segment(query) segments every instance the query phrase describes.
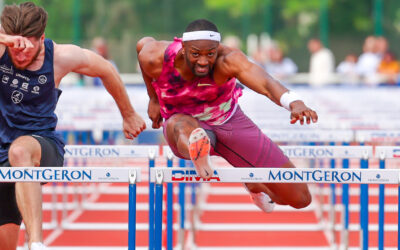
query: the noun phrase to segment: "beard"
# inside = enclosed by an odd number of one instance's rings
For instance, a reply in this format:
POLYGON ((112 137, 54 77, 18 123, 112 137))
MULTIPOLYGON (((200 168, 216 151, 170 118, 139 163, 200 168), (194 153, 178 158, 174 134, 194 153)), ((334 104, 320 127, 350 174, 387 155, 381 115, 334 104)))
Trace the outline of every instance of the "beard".
MULTIPOLYGON (((14 67, 19 70, 23 70, 27 69, 30 65, 32 65, 35 60, 36 60, 40 53, 42 49, 42 45, 39 46, 39 47, 32 58, 26 65, 22 66, 18 66, 17 64, 11 56, 10 57, 11 60, 14 67)), ((7 46, 7 51, 10 56, 11 54, 8 47, 7 46)))

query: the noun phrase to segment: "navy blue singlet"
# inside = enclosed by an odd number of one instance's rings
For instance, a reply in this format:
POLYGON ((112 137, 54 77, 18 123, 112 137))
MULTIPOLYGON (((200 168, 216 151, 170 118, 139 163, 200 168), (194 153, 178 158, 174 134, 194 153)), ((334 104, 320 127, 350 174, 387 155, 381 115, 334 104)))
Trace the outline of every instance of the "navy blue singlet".
POLYGON ((58 153, 64 155, 64 143, 61 137, 55 130, 58 119, 54 112, 61 90, 55 88, 53 64, 54 52, 53 40, 45 39, 44 43, 45 49, 45 58, 42 66, 38 71, 22 70, 16 69, 13 65, 7 50, 0 59, 0 111, 1 115, 0 122, 0 163, 8 159, 8 149, 11 143, 19 136, 33 134, 47 137, 53 140, 57 146, 58 153))

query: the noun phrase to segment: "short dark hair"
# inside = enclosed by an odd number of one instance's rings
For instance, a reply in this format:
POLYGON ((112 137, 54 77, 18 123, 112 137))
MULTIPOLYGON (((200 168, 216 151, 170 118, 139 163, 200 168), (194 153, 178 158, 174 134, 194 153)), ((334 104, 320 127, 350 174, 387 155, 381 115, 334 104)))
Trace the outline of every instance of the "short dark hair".
POLYGON ((44 32, 46 27, 48 14, 42 7, 37 6, 31 2, 27 2, 17 5, 6 5, 3 10, 1 16, 1 25, 4 30, 6 34, 13 35, 20 35, 26 37, 31 37, 40 38, 44 32))
POLYGON ((185 32, 196 31, 200 31, 205 30, 218 32, 218 30, 215 24, 205 19, 199 19, 192 22, 186 27, 185 32))

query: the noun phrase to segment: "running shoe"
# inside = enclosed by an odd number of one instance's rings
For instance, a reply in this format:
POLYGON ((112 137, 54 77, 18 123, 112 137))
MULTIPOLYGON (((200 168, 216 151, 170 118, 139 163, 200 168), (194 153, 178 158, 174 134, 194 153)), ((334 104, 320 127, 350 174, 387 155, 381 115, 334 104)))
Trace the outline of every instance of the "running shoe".
POLYGON ((30 250, 46 250, 48 249, 43 243, 39 242, 33 242, 31 245, 30 250))
POLYGON ((268 213, 272 212, 275 206, 275 204, 267 194, 263 192, 258 193, 254 193, 250 192, 250 195, 253 202, 256 205, 263 211, 267 213, 268 213))
POLYGON ((198 175, 203 178, 210 178, 213 174, 213 170, 211 166, 210 157, 210 151, 211 147, 210 144, 210 140, 205 130, 201 128, 197 128, 191 132, 189 139, 189 151, 190 157, 195 166, 198 175))

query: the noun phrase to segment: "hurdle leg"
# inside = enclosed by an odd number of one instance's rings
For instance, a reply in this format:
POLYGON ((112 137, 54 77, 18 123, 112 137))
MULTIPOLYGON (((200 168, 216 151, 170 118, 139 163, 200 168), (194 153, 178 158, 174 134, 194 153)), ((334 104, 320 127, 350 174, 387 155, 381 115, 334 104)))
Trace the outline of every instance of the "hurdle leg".
POLYGON ((162 248, 162 230, 163 222, 162 218, 163 214, 163 174, 162 170, 157 170, 156 173, 155 197, 155 250, 161 250, 162 248))
MULTIPOLYGON (((185 188, 186 184, 184 183, 179 183, 179 202, 180 214, 179 219, 180 225, 178 235, 178 241, 181 247, 179 248, 183 250, 184 249, 185 239, 185 188)), ((180 167, 184 167, 186 166, 186 162, 184 159, 180 159, 179 161, 179 165, 180 167)))
MULTIPOLYGON (((379 187, 379 213, 378 211, 379 216, 379 220, 378 237, 378 248, 379 250, 383 250, 384 248, 384 212, 385 196, 384 198, 385 192, 385 186, 384 184, 380 184, 379 187)), ((379 165, 380 169, 385 169, 385 161, 384 156, 380 158, 379 165)))
MULTIPOLYGON (((167 245, 166 249, 168 250, 172 250, 173 248, 173 183, 167 183, 167 212, 166 217, 167 215, 166 222, 166 229, 167 245)), ((173 164, 173 157, 172 153, 168 153, 167 167, 172 168, 173 164)))
MULTIPOLYGON (((369 211, 368 206, 369 202, 368 191, 368 184, 361 184, 360 187, 360 214, 361 236, 360 238, 361 242, 361 249, 366 250, 368 250, 369 242, 369 232, 368 228, 369 224, 369 211)), ((361 169, 368 169, 368 155, 366 154, 361 161, 361 169)))
POLYGON ((128 217, 129 215, 128 224, 128 250, 134 250, 136 246, 136 178, 137 180, 136 170, 130 170, 129 173, 129 210, 128 217))
MULTIPOLYGON (((342 187, 342 198, 343 210, 343 214, 342 219, 343 217, 343 229, 341 237, 341 242, 343 250, 344 249, 348 249, 349 245, 349 217, 349 184, 343 184, 342 187)), ((349 167, 349 159, 343 159, 343 169, 348 169, 349 167)))
MULTIPOLYGON (((155 187, 153 182, 149 182, 149 232, 148 230, 149 236, 149 250, 153 250, 154 248, 154 238, 155 224, 154 217, 155 219, 154 212, 155 214, 154 209, 155 204, 154 197, 155 187)), ((155 152, 149 152, 149 181, 150 179, 150 175, 151 169, 155 168, 155 152)))

